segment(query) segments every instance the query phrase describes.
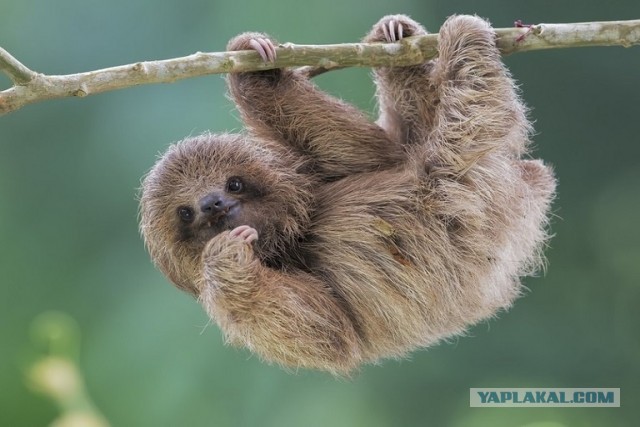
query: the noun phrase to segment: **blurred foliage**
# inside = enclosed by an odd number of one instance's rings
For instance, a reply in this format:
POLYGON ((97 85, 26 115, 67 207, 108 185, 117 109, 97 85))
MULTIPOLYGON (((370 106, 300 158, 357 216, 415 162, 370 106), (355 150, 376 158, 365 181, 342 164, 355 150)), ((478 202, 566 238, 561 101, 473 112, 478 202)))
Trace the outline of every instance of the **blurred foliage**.
MULTIPOLYGON (((145 86, 86 98, 43 102, 0 118, 0 426, 47 426, 58 414, 53 402, 29 391, 23 375, 35 358, 29 342, 31 320, 46 310, 61 310, 76 318, 84 340, 78 362, 89 392, 113 426, 487 426, 496 427, 635 426, 640 415, 640 332, 640 160, 638 105, 640 97, 640 50, 611 47, 522 53, 506 58, 536 121, 536 154, 554 165, 560 182, 547 274, 527 281, 530 292, 499 319, 478 325, 467 336, 413 355, 411 360, 367 367, 352 381, 337 381, 322 373, 302 372, 292 375, 262 363, 247 352, 224 347, 220 334, 193 299, 173 288, 151 265, 138 234, 136 193, 141 178, 167 144, 193 133, 239 129, 240 125, 219 75, 167 85, 145 86), (469 387, 621 387, 622 408, 557 409, 469 409, 469 387)), ((521 18, 524 22, 569 22, 640 18, 638 0, 563 2, 541 0, 534 2, 453 0, 335 1, 314 2, 237 0, 232 2, 193 0, 158 3, 150 1, 0 0, 0 44, 33 69, 51 74, 77 72, 142 60, 181 56, 200 50, 221 51, 230 37, 245 30, 264 30, 284 41, 303 43, 336 43, 358 40, 381 15, 406 12, 435 32, 451 13, 478 13, 502 28, 521 18)), ((374 105, 369 69, 354 69, 327 73, 316 80, 321 87, 373 113, 374 105)), ((0 75, 0 88, 9 87, 8 79, 0 75)))
POLYGON ((62 413, 50 426, 54 427, 108 427, 108 424, 92 403, 86 391, 81 373, 78 368, 76 359, 79 341, 79 337, 77 324, 68 315, 58 312, 45 312, 34 320, 32 328, 32 337, 35 344, 46 349, 37 359, 28 370, 27 374, 29 387, 36 392, 46 396, 56 403, 62 413))

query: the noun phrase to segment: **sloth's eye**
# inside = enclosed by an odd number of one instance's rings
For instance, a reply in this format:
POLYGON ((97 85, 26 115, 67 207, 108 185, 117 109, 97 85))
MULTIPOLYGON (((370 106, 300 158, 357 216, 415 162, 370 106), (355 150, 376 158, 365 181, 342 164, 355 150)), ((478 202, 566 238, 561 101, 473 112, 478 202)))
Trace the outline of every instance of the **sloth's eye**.
POLYGON ((236 177, 231 177, 227 183, 227 191, 233 193, 238 193, 242 191, 244 186, 243 183, 240 178, 236 177))
POLYGON ((190 223, 194 220, 195 216, 195 213, 193 209, 189 207, 183 206, 184 207, 179 207, 177 211, 178 215, 182 221, 186 223, 190 223))

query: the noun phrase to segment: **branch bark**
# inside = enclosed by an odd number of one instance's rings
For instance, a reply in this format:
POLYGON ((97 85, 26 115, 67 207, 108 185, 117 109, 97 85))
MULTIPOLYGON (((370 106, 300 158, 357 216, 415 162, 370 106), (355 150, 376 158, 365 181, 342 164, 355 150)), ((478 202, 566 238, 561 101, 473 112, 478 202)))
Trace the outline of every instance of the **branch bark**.
MULTIPOLYGON (((50 99, 69 97, 81 97, 144 84, 168 83, 183 79, 212 74, 254 71, 285 67, 301 67, 299 71, 311 77, 334 69, 350 67, 406 66, 422 63, 437 55, 437 34, 409 37, 397 43, 384 44, 376 43, 352 43, 329 45, 297 45, 287 42, 276 49, 278 57, 275 63, 263 63, 258 54, 252 51, 205 53, 199 52, 185 57, 162 60, 141 62, 81 73, 65 75, 46 75, 34 72, 21 63, 5 50, 0 47, 0 70, 9 76, 13 83, 12 87, 0 92, 0 115, 14 111, 28 104, 50 99)), ((640 44, 640 20, 558 24, 541 24, 512 28, 496 29, 497 43, 503 54, 535 50, 592 46, 622 46, 627 47, 640 44)))

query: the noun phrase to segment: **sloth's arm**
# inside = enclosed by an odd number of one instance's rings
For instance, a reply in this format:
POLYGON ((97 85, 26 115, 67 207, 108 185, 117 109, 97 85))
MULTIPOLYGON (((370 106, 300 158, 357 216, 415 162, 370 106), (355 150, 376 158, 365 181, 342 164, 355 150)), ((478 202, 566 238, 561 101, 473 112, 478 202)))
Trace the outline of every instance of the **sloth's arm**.
POLYGON ((260 355, 265 359, 293 369, 298 367, 322 369, 339 374, 346 374, 361 363, 360 340, 343 304, 333 294, 330 288, 311 275, 298 271, 278 271, 263 266, 255 256, 250 244, 225 232, 213 239, 207 246, 203 254, 204 278, 200 286, 200 301, 212 319, 218 323, 230 343, 246 347, 260 355))
MULTIPOLYGON (((238 108, 247 127, 257 136, 281 142, 311 157, 319 174, 326 178, 337 178, 355 173, 378 170, 398 163, 404 157, 401 145, 392 143, 383 129, 371 121, 358 109, 321 91, 305 77, 289 69, 276 69, 265 71, 230 74, 228 78, 230 93, 238 108)), ((258 42, 264 51, 275 52, 273 46, 277 43, 264 34, 258 33, 244 33, 229 41, 228 50, 240 50, 255 49, 258 42)))

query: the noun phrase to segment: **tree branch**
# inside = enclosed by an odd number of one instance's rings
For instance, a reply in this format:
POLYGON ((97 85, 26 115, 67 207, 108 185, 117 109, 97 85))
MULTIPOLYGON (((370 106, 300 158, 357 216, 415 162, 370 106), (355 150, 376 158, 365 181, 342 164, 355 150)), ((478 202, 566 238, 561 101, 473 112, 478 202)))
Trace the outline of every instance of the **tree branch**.
MULTIPOLYGON (((0 47, 0 70, 9 76, 14 85, 0 93, 0 115, 14 111, 28 104, 50 99, 76 96, 80 97, 144 84, 163 83, 210 74, 264 70, 273 68, 305 66, 298 70, 311 77, 330 70, 347 67, 405 66, 419 64, 437 55, 437 34, 409 37, 397 43, 353 43, 330 45, 298 45, 287 43, 279 46, 277 50, 278 57, 275 63, 264 63, 255 51, 205 53, 199 52, 185 57, 163 60, 141 62, 82 73, 63 75, 47 75, 36 73, 25 66, 0 47)), ((593 46, 630 46, 640 44, 640 20, 597 22, 562 24, 542 24, 512 28, 496 29, 498 45, 503 54, 545 49, 593 46)))

